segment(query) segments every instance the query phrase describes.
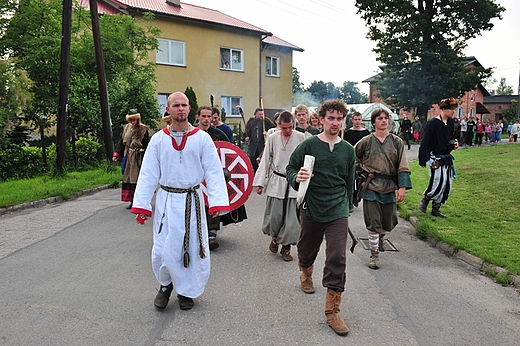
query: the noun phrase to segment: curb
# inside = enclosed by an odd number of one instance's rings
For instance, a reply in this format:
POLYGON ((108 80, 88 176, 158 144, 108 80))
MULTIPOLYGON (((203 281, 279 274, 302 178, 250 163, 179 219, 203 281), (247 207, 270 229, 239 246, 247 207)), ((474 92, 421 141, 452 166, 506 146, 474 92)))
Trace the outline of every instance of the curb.
POLYGON ((106 184, 95 188, 88 189, 71 194, 69 198, 65 199, 61 196, 55 196, 40 200, 28 202, 4 208, 0 208, 0 216, 9 214, 32 208, 39 208, 44 206, 48 204, 61 203, 65 201, 72 200, 85 195, 91 195, 100 191, 110 188, 110 184, 106 184))
MULTIPOLYGON (((425 240, 433 246, 439 249, 439 251, 443 253, 449 257, 453 257, 460 260, 481 272, 486 276, 492 278, 484 273, 487 270, 493 271, 499 274, 509 275, 508 276, 512 282, 512 286, 518 289, 520 288, 520 275, 508 274, 507 270, 501 267, 496 266, 462 250, 458 250, 451 246, 437 239, 428 236, 425 240)), ((412 216, 407 220, 413 227, 414 233, 412 234, 417 235, 415 229, 419 221, 417 218, 412 216)))

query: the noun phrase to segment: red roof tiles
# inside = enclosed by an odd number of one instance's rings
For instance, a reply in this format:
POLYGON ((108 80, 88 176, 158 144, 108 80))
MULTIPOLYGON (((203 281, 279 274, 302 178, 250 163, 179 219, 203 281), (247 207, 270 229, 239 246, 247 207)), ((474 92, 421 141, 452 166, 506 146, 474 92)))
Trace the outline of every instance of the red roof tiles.
MULTIPOLYGON (((268 36, 264 41, 267 43, 287 47, 299 51, 304 50, 279 38, 274 36, 268 31, 223 13, 219 11, 185 3, 181 3, 180 7, 167 2, 166 0, 97 0, 99 13, 103 13, 114 14, 119 13, 144 12, 148 11, 158 14, 175 17, 180 17, 186 19, 199 21, 237 28, 256 32, 268 36)), ((80 5, 89 9, 89 0, 79 0, 80 5)))

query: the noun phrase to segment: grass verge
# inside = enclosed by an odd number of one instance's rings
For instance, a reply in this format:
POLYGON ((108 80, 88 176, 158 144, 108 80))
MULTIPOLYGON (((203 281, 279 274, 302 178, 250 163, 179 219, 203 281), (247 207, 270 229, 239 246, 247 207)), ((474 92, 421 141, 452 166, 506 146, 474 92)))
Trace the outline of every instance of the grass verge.
MULTIPOLYGON (((520 184, 517 178, 518 165, 520 164, 520 144, 502 145, 460 149, 454 152, 457 179, 453 180, 453 187, 447 203, 442 206, 441 211, 449 217, 445 219, 430 216, 431 203, 426 214, 421 213, 417 207, 429 180, 428 170, 419 166, 417 161, 410 162, 413 189, 408 191, 406 199, 399 206, 402 216, 415 216, 418 220, 417 233, 424 237, 431 236, 444 242, 456 249, 461 249, 487 262, 505 269, 512 274, 520 274, 520 214, 517 209, 520 204, 520 184)), ((502 282, 505 278, 499 278, 502 282)))
POLYGON ((118 187, 121 180, 121 172, 119 167, 107 164, 107 165, 94 170, 68 173, 62 177, 55 178, 48 175, 28 179, 0 182, 0 191, 2 191, 0 198, 0 207, 8 207, 30 201, 34 201, 44 199, 55 196, 61 196, 64 200, 69 199, 71 195, 84 190, 108 184, 112 187, 118 187))

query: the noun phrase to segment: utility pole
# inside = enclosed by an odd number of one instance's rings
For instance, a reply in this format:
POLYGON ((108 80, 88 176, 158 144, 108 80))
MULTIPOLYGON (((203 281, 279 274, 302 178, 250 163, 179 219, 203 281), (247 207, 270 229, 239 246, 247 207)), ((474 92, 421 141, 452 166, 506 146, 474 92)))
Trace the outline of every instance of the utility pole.
POLYGON ((89 0, 91 18, 96 61, 100 102, 103 128, 106 158, 110 161, 114 151, 112 137, 112 124, 110 114, 105 72, 103 54, 100 35, 99 22, 97 7, 97 0, 89 0))
POLYGON ((58 175, 62 175, 64 171, 66 155, 67 125, 68 100, 69 88, 70 66, 70 49, 72 18, 72 0, 63 0, 62 3, 63 10, 62 17, 62 33, 60 59, 60 80, 58 102, 57 129, 57 137, 56 150, 57 156, 56 167, 58 175))

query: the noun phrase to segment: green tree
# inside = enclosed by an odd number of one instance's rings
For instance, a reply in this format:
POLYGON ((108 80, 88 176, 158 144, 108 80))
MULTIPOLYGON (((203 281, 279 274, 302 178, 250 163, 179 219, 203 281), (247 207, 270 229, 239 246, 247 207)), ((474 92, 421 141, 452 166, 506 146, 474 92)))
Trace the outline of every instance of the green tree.
POLYGON ((516 122, 514 121, 519 120, 517 116, 517 114, 518 100, 512 100, 511 103, 511 107, 508 108, 503 111, 502 114, 503 118, 509 123, 516 122))
POLYGON ((501 78, 499 84, 497 87, 496 92, 497 95, 513 95, 514 93, 513 87, 506 84, 506 78, 502 77, 501 78))
POLYGON ((416 107, 421 120, 425 122, 428 109, 442 98, 453 96, 462 96, 466 91, 473 90, 478 83, 491 75, 491 70, 480 67, 466 68, 466 60, 462 53, 468 39, 476 37, 481 31, 492 30, 493 24, 489 21, 494 18, 501 18, 501 14, 505 9, 491 0, 473 0, 469 1, 449 0, 440 1, 408 0, 356 0, 355 4, 361 17, 366 21, 368 28, 367 38, 376 42, 375 52, 378 58, 385 66, 377 81, 380 97, 392 106, 410 108, 416 107))
POLYGON ((313 81, 306 91, 310 93, 313 97, 315 99, 320 103, 325 100, 332 99, 336 99, 340 97, 340 93, 338 89, 334 85, 333 83, 329 82, 326 83, 322 81, 313 81))
POLYGON ((60 1, 46 1, 20 0, 15 12, 10 19, 4 35, 0 39, 0 56, 11 56, 17 69, 26 71, 29 79, 33 82, 28 90, 32 95, 32 103, 28 106, 28 110, 25 114, 27 120, 37 124, 42 117, 47 119, 46 125, 50 126, 54 124, 53 120, 57 111, 57 105, 59 85, 60 50, 61 42, 61 18, 62 6, 60 1))
MULTIPOLYGON (((148 24, 154 16, 145 12, 142 19, 136 19, 126 15, 106 15, 100 17, 100 27, 106 77, 112 117, 114 140, 119 140, 122 124, 126 123, 125 116, 130 108, 137 108, 144 123, 154 128, 160 115, 155 92, 155 64, 149 61, 147 52, 158 48, 157 38, 160 31, 148 24)), ((59 80, 59 64, 61 33, 61 14, 62 8, 60 0, 39 1, 29 0, 21 0, 19 5, 8 26, 5 35, 0 38, 0 54, 10 54, 18 69, 25 70, 33 83, 29 90, 33 95, 33 102, 27 107, 26 120, 32 120, 35 125, 43 123, 47 127, 52 126, 56 115, 59 80)), ((69 90, 68 125, 69 135, 73 138, 80 136, 92 136, 102 141, 100 109, 90 12, 80 7, 75 10, 73 17, 73 29, 71 41, 71 72, 69 90)))
POLYGON ((199 108, 197 98, 195 93, 192 87, 187 87, 184 93, 187 97, 189 101, 191 108, 190 112, 188 116, 188 121, 192 124, 194 124, 196 119, 196 114, 199 108))
POLYGON ((5 34, 5 30, 9 24, 11 16, 12 16, 18 4, 18 0, 3 0, 0 4, 0 37, 1 37, 5 34))
POLYGON ((30 82, 24 72, 16 69, 11 59, 4 60, 0 60, 0 137, 3 137, 7 125, 19 123, 19 115, 29 100, 30 95, 26 90, 30 87, 30 82))
POLYGON ((293 67, 292 70, 292 93, 295 94, 299 92, 303 92, 303 84, 304 83, 300 82, 300 75, 298 70, 296 69, 298 68, 293 67))
POLYGON ((360 104, 368 102, 368 96, 360 91, 357 86, 358 82, 349 81, 345 81, 339 89, 340 98, 348 104, 360 104))

